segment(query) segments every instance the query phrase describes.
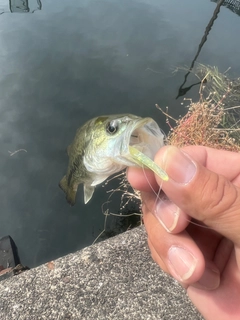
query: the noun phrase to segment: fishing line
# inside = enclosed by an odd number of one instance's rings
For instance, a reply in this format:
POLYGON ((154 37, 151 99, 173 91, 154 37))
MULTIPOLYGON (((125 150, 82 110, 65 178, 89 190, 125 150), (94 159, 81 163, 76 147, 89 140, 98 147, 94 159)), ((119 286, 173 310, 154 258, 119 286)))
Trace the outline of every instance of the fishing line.
MULTIPOLYGON (((160 184, 158 192, 156 192, 150 182, 150 181, 147 176, 146 171, 144 166, 142 164, 142 170, 147 181, 152 191, 155 195, 156 197, 154 205, 154 208, 156 208, 157 202, 158 200, 163 201, 166 199, 161 198, 160 194, 162 190, 162 183, 164 182, 161 182, 161 186, 160 184)), ((196 226, 201 227, 207 229, 212 229, 211 227, 203 225, 200 224, 195 222, 190 219, 185 218, 186 221, 196 226)), ((168 199, 168 197, 164 194, 165 198, 168 199)), ((156 210, 157 209, 154 209, 154 213, 156 210)), ((152 214, 154 214, 153 211, 152 214)))

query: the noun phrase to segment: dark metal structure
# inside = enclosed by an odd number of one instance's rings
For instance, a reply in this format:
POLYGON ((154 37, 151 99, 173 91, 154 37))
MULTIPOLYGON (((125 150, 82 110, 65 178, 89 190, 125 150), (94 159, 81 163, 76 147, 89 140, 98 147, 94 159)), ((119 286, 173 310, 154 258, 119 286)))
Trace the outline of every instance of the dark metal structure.
MULTIPOLYGON (((225 0, 222 5, 226 7, 232 11, 233 12, 240 16, 240 0, 225 0)), ((217 0, 211 0, 211 1, 216 3, 217 2, 219 1, 217 0)))

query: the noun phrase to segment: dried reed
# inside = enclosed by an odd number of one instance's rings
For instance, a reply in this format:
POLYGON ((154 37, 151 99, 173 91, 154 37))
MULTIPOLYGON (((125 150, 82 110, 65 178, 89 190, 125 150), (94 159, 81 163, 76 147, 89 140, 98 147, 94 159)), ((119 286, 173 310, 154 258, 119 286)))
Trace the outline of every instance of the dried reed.
POLYGON ((174 119, 156 105, 166 116, 170 127, 170 131, 167 137, 167 144, 173 145, 180 147, 191 145, 201 145, 219 149, 240 152, 240 129, 239 125, 240 117, 240 78, 232 81, 224 74, 220 73, 216 67, 198 65, 195 71, 195 75, 200 79, 201 83, 199 93, 200 97, 198 102, 194 102, 190 99, 183 99, 190 101, 187 114, 182 118, 178 120, 174 120, 176 126, 172 126, 169 119, 174 119))

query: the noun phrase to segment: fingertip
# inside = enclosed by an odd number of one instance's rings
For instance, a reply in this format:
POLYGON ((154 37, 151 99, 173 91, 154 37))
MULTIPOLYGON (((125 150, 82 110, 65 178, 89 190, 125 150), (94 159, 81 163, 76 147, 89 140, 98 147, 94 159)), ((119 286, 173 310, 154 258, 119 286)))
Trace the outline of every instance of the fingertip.
POLYGON ((169 249, 167 254, 168 264, 169 270, 173 277, 182 283, 189 285, 198 281, 201 277, 204 271, 205 266, 205 262, 203 257, 200 251, 195 248, 190 248, 183 245, 182 246, 178 244, 179 245, 172 245, 169 249))
POLYGON ((153 212, 155 216, 167 232, 174 234, 178 233, 184 230, 188 225, 190 221, 190 217, 172 202, 170 200, 166 199, 165 200, 159 199, 157 203, 156 204, 156 208, 153 212))
POLYGON ((148 169, 139 168, 135 167, 129 167, 127 170, 127 178, 132 187, 135 189, 148 192, 154 190, 158 190, 159 187, 155 179, 153 172, 148 169))
POLYGON ((163 147, 159 149, 155 156, 155 159, 162 159, 164 155, 168 150, 170 148, 172 148, 172 146, 163 146, 163 147))
POLYGON ((192 287, 197 288, 203 290, 214 290, 218 288, 220 284, 220 271, 215 267, 205 267, 205 269, 200 279, 195 283, 191 284, 192 287))
MULTIPOLYGON (((166 171, 168 175, 171 180, 178 184, 187 184, 193 179, 196 174, 197 168, 195 162, 185 153, 179 149, 173 146, 171 146, 165 149, 163 154, 159 152, 155 157, 155 161, 162 169, 166 171)), ((159 179, 156 177, 157 181, 159 179)))
POLYGON ((151 242, 155 252, 154 256, 157 263, 160 264, 161 260, 163 261, 167 271, 169 273, 184 286, 188 286, 197 282, 203 275, 205 267, 205 260, 201 251, 186 231, 175 234, 171 233, 167 233, 165 228, 163 228, 161 224, 157 222, 156 216, 153 213, 154 200, 151 193, 144 193, 143 196, 145 204, 143 211, 144 221, 148 237, 151 242))

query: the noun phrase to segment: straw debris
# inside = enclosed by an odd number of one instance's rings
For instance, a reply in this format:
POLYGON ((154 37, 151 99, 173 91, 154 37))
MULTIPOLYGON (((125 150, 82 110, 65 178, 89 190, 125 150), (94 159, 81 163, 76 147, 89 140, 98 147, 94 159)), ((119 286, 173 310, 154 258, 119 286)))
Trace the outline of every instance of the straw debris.
POLYGON ((176 120, 170 117, 168 113, 163 111, 158 105, 156 105, 166 116, 166 120, 170 127, 170 131, 167 137, 167 144, 173 145, 180 147, 191 145, 198 145, 238 152, 240 151, 240 129, 239 125, 240 117, 240 78, 234 80, 230 80, 225 73, 223 74, 218 71, 217 67, 206 66, 199 64, 194 72, 197 77, 201 81, 199 93, 200 97, 198 102, 194 102, 190 99, 183 99, 190 101, 187 114, 183 118, 176 120), (171 120, 174 120, 176 126, 172 127, 171 120))

